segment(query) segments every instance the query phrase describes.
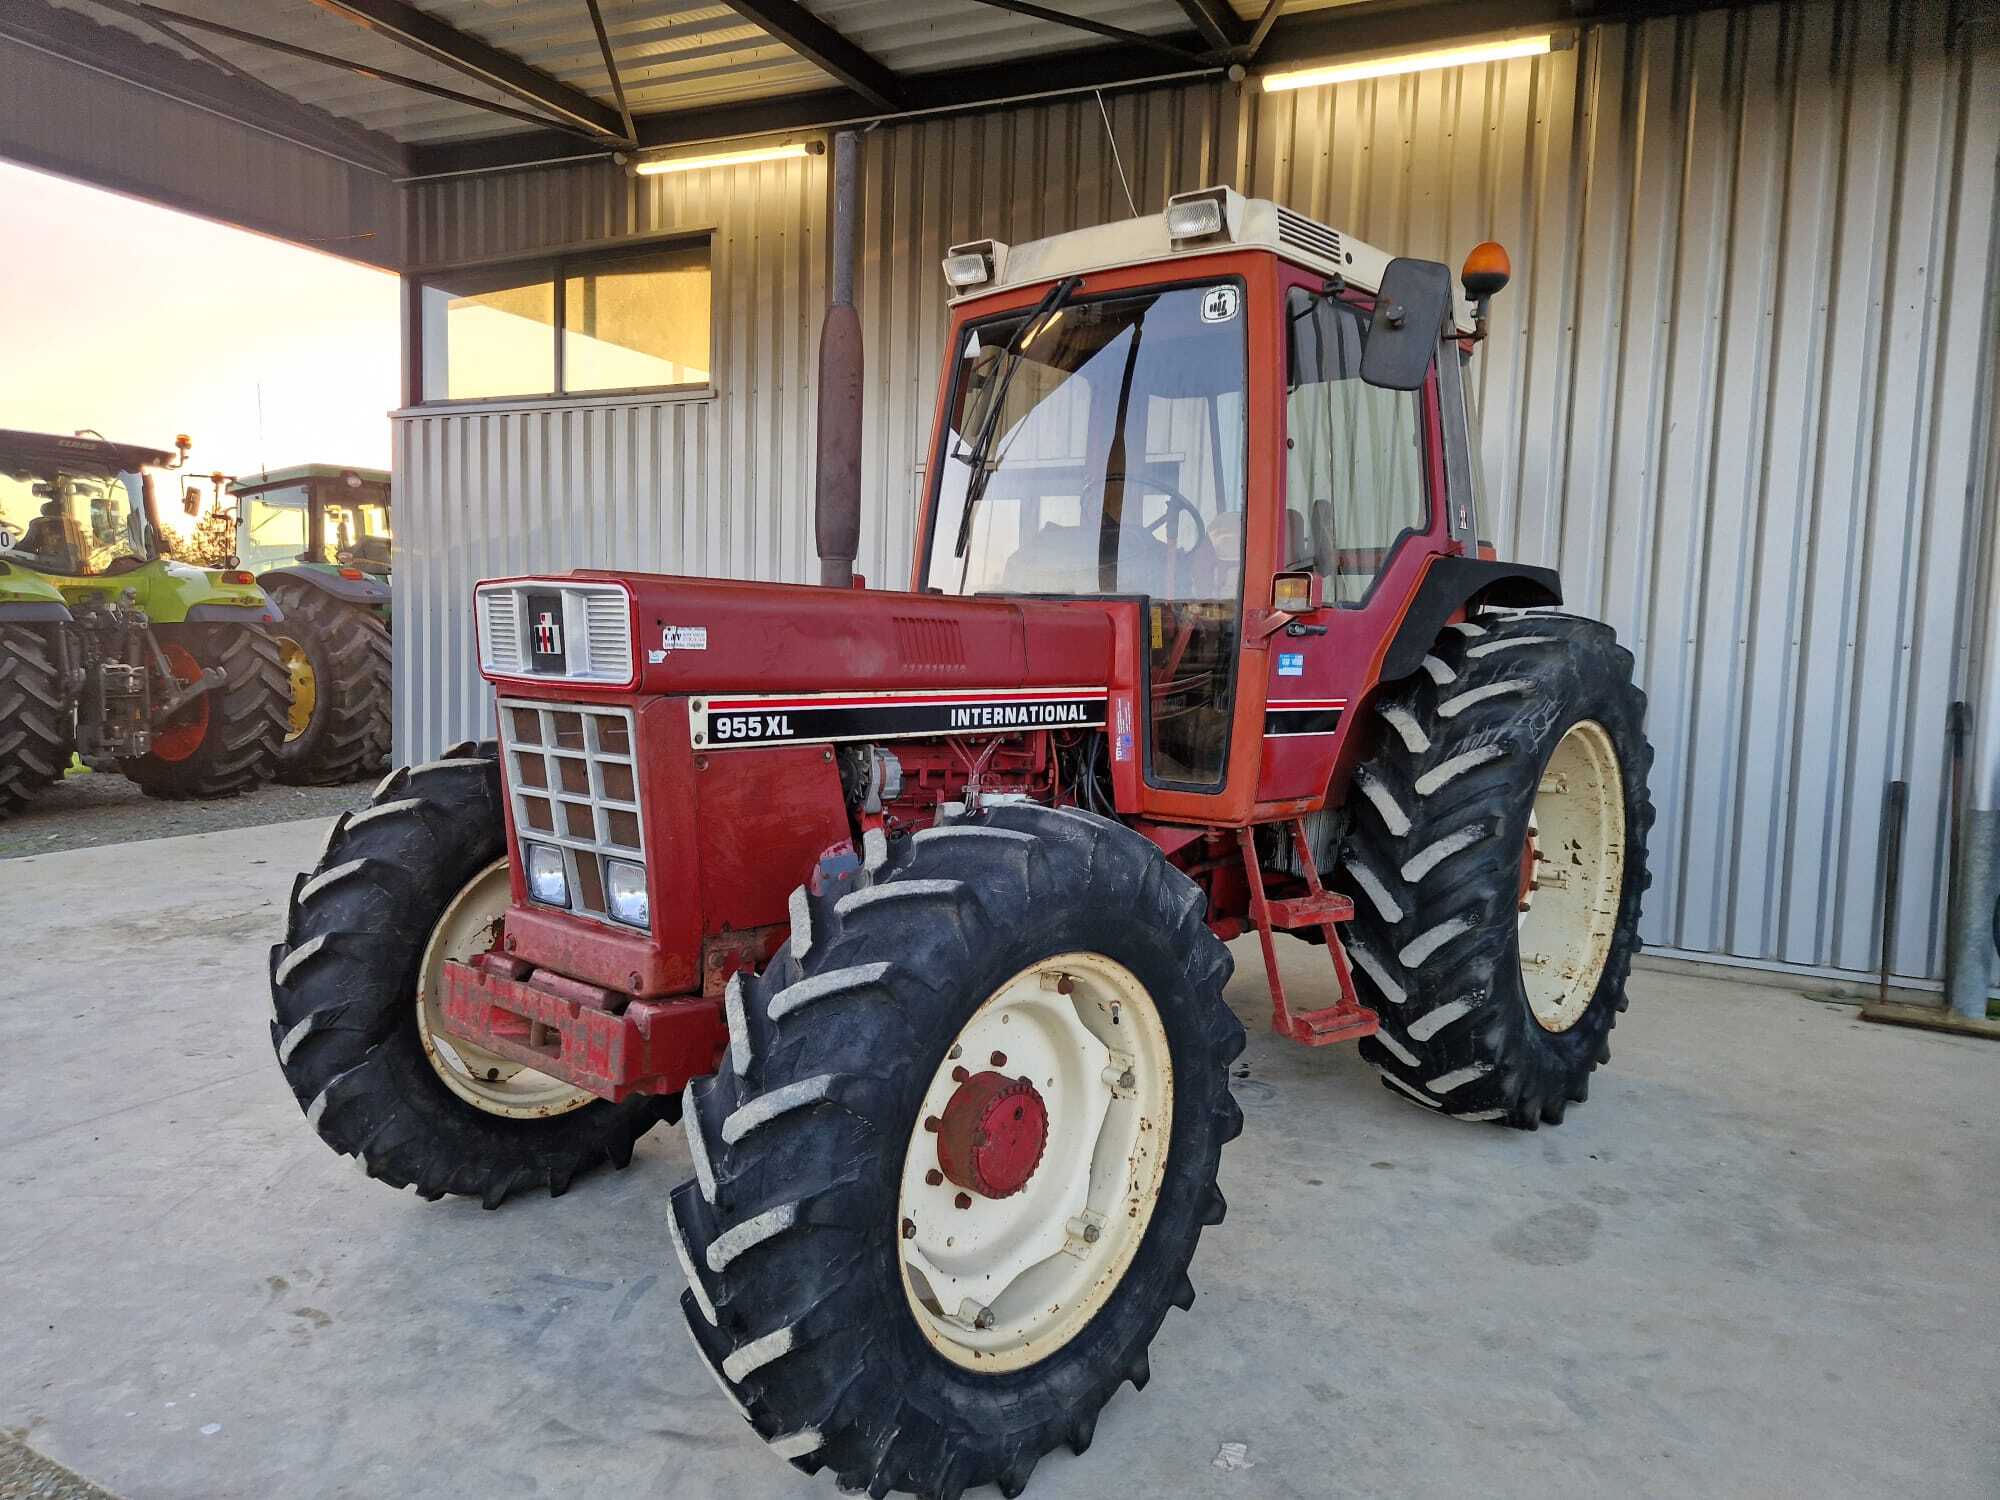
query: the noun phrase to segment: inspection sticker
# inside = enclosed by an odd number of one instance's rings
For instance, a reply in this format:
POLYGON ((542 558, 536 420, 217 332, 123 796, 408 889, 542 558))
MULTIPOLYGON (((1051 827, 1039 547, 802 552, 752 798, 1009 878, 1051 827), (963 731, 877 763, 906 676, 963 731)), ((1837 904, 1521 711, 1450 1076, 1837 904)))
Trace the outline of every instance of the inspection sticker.
POLYGON ((1278 660, 1278 675, 1290 677, 1303 676, 1304 653, 1292 652, 1280 652, 1278 660))
POLYGON ((1231 284, 1209 288, 1204 295, 1200 308, 1200 317, 1205 322, 1213 323, 1230 321, 1236 317, 1239 305, 1239 289, 1231 284))

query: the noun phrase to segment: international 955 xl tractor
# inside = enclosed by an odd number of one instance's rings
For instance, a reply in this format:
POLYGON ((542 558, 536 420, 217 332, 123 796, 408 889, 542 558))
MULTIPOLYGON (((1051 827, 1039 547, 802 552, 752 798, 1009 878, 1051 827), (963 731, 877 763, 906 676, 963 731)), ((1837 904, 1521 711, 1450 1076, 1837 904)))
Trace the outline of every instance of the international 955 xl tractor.
POLYGON ((275 634, 291 690, 290 715, 276 761, 276 779, 293 784, 334 784, 378 775, 386 767, 392 736, 390 475, 383 471, 302 464, 237 480, 228 486, 237 503, 236 552, 285 615, 275 634))
MULTIPOLYGON (((1056 1444, 1083 1451, 1112 1392, 1149 1380, 1148 1350, 1169 1307, 1188 1308, 1196 1240, 1225 1214, 1218 1155, 1243 1124, 1228 1078, 1246 1033, 1223 999, 1232 937, 1257 934, 1279 1034, 1310 1047, 1354 1038, 1395 1094, 1430 1113, 1533 1130, 1582 1100, 1625 996, 1645 878, 1649 751, 1630 657, 1604 625, 1563 614, 1553 573, 1497 561, 1480 541, 1463 374, 1507 265, 1497 245, 1467 260, 1463 306, 1444 266, 1387 255, 1279 206, 1218 188, 1172 198, 1164 212, 1019 245, 961 245, 945 261, 955 295, 910 588, 894 591, 595 572, 488 580, 475 591, 481 670, 495 688, 498 738, 391 774, 298 883, 271 966, 276 1054, 313 1128, 384 1181, 486 1202, 628 1160, 641 1133, 678 1116, 694 1172, 670 1200, 687 1328, 729 1400, 777 1455, 852 1489, 949 1497, 989 1481, 1011 1497, 1056 1444), (1329 999, 1304 1003, 1282 982, 1273 943, 1284 932, 1324 946, 1329 999)), ((819 534, 836 585, 855 532, 837 510, 819 534)))
POLYGON ((286 684, 271 635, 280 615, 247 572, 197 567, 167 556, 156 505, 155 471, 180 466, 188 440, 176 455, 98 439, 0 430, 0 818, 17 811, 79 754, 96 769, 121 771, 151 796, 212 799, 242 792, 270 778, 284 723, 286 684))

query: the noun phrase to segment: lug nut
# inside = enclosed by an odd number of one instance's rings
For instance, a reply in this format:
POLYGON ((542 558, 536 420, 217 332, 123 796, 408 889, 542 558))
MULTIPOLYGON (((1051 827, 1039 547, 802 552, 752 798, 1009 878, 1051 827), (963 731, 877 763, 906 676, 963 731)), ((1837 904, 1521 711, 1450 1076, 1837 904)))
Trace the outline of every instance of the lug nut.
POLYGON ((1131 1069, 1127 1069, 1119 1077, 1119 1087, 1126 1089, 1132 1089, 1136 1083, 1136 1075, 1131 1069))
POLYGON ((971 1206, 972 1200, 969 1194, 961 1192, 954 1197, 954 1205, 957 1209, 964 1210, 971 1206))
POLYGON ((995 1068, 1003 1067, 1006 1063, 1006 1055, 1002 1052, 996 1050, 990 1054, 990 1065, 995 1068))
POLYGON ((1101 1229, 1095 1224, 1087 1224, 1083 1231, 1082 1237, 1086 1244, 1095 1244, 1101 1236, 1101 1229))
POLYGON ((961 1065, 954 1068, 951 1075, 954 1082, 962 1083, 968 1080, 970 1076, 968 1070, 961 1065))
POLYGON ((979 1330, 990 1330, 994 1325, 995 1319, 990 1309, 983 1309, 975 1316, 974 1327, 979 1330))
POLYGON ((937 1116, 928 1116, 923 1122, 925 1130, 935 1133, 941 1128, 941 1123, 937 1116))
POLYGON ((943 1178, 941 1171, 935 1168, 926 1172, 925 1177, 926 1184, 935 1187, 941 1185, 943 1178))
POLYGON ((912 1220, 904 1218, 901 1223, 902 1238, 906 1240, 915 1238, 916 1228, 912 1220))

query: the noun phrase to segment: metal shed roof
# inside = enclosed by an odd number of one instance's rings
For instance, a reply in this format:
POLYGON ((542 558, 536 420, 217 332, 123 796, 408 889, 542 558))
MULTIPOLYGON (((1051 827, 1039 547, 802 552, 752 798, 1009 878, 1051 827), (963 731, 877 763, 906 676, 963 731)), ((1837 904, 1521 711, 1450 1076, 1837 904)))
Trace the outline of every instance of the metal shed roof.
MULTIPOLYGON (((399 177, 987 105, 1055 93, 1241 70, 1246 67, 1538 25, 1572 26, 1635 6, 1590 0, 956 0, 423 0, 0 0, 0 37, 227 116, 235 106, 254 127, 399 177)), ((1696 0, 1657 0, 1650 8, 1691 8, 1696 0)))

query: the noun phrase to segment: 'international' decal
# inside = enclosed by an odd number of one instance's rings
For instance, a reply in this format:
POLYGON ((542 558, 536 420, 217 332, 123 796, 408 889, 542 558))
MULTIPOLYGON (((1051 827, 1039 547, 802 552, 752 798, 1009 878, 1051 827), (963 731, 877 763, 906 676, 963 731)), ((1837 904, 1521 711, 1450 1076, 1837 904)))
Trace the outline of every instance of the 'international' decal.
POLYGON ((1337 731, 1347 703, 1346 699, 1267 699, 1264 732, 1265 737, 1289 737, 1332 734, 1337 731))
POLYGON ((714 749, 767 745, 1000 733, 1018 730, 1102 726, 1106 721, 1108 691, 1100 686, 1059 689, 1003 689, 877 694, 832 694, 719 697, 698 700, 691 727, 696 746, 714 749))

